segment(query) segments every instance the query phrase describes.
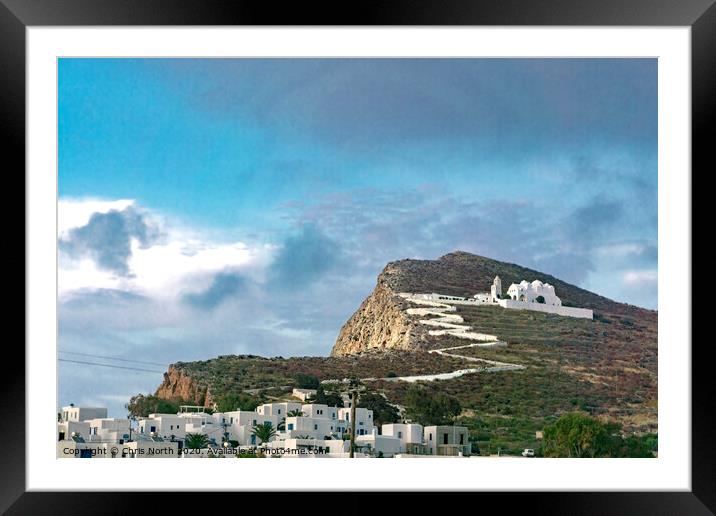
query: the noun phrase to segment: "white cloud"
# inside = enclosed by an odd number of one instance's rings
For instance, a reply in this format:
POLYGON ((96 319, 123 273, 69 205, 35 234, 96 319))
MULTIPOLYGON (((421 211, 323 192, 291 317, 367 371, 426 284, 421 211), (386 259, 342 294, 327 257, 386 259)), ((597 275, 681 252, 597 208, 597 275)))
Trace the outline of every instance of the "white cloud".
POLYGON ((619 243, 617 244, 612 244, 601 246, 596 248, 596 252, 599 256, 606 257, 621 257, 633 254, 639 254, 645 251, 645 245, 634 243, 619 243))
POLYGON ((125 199, 116 200, 88 199, 81 199, 65 198, 58 201, 58 236, 63 237, 70 229, 83 226, 87 224, 93 213, 107 213, 112 210, 120 211, 135 204, 135 200, 125 199))
POLYGON ((625 284, 632 285, 655 284, 658 280, 658 271, 655 269, 643 269, 641 270, 633 270, 625 272, 623 276, 623 280, 625 284))
MULTIPOLYGON (((61 255, 58 276, 59 293, 62 298, 80 290, 95 289, 118 289, 160 299, 176 297, 188 290, 205 288, 211 273, 229 269, 236 271, 244 271, 247 275, 260 279, 263 270, 270 261, 276 247, 262 244, 252 245, 242 242, 222 242, 203 240, 200 232, 183 227, 178 229, 157 213, 142 210, 155 221, 161 221, 164 237, 162 241, 150 246, 142 246, 136 238, 131 240, 131 255, 128 262, 130 275, 122 276, 101 268, 90 258, 75 259, 61 255)), ((130 206, 137 206, 133 200, 106 201, 93 199, 83 200, 72 199, 59 201, 60 238, 73 228, 87 224, 93 213, 105 213, 111 210, 122 210, 130 206)))

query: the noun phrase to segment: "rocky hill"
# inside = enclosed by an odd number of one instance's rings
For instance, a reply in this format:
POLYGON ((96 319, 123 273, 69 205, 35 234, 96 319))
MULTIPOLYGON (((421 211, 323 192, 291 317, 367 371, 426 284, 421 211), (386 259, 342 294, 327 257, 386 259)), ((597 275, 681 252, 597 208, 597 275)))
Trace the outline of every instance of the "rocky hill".
POLYGON ((208 360, 191 362, 178 362, 170 365, 154 395, 165 400, 194 404, 209 407, 222 396, 244 392, 273 391, 280 392, 298 386, 297 376, 301 374, 313 376, 320 380, 341 380, 349 378, 379 378, 449 372, 464 365, 461 360, 442 356, 439 361, 426 353, 416 353, 412 351, 394 350, 388 353, 372 352, 339 357, 312 356, 283 358, 278 356, 270 358, 253 355, 226 355, 208 360))
POLYGON ((577 410, 620 424, 626 433, 657 432, 658 312, 612 301, 538 271, 458 251, 434 260, 402 260, 389 263, 378 277, 376 288, 341 329, 330 356, 316 357, 267 358, 253 355, 227 355, 204 361, 172 363, 155 395, 162 399, 208 406, 236 395, 250 396, 261 402, 291 398, 291 388, 299 385, 300 375, 309 375, 320 381, 360 378, 368 389, 379 393, 396 406, 404 405, 413 384, 400 377, 443 375, 439 382, 429 377, 418 383, 429 392, 447 395, 458 400, 463 410, 457 422, 469 427, 471 439, 479 441, 481 448, 507 450, 517 455, 523 448, 539 448, 535 433, 564 413, 577 410), (457 305, 452 313, 476 333, 495 335, 505 346, 469 347, 472 342, 454 334, 430 335, 420 315, 407 313, 415 305, 397 294, 402 292, 423 293, 435 292, 466 297, 488 291, 495 275, 501 276, 504 291, 510 283, 536 279, 553 284, 563 304, 594 309, 594 319, 579 319, 525 310, 509 310, 496 306, 457 305), (468 374, 453 373, 476 367, 468 374), (489 367, 493 364, 513 365, 509 367, 489 367))
POLYGON ((341 329, 331 354, 337 356, 350 354, 370 349, 413 349, 429 347, 430 341, 425 327, 414 322, 405 313, 408 304, 397 294, 402 292, 421 293, 438 293, 466 297, 471 297, 478 292, 488 292, 495 276, 500 275, 504 291, 512 283, 537 279, 553 285, 564 306, 573 306, 590 308, 598 312, 640 317, 654 312, 614 301, 565 282, 551 275, 517 265, 458 251, 443 256, 436 260, 420 260, 406 259, 388 263, 379 276, 374 290, 341 329))

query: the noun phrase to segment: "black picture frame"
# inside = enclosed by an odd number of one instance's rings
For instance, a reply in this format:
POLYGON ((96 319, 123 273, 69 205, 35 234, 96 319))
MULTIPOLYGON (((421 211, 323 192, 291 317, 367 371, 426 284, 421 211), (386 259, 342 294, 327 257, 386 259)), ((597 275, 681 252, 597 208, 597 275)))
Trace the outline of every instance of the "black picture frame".
MULTIPOLYGON (((510 0, 471 1, 467 0, 367 2, 353 4, 285 3, 203 0, 0 0, 0 127, 5 175, 19 180, 25 167, 25 28, 32 26, 140 25, 396 25, 675 26, 691 26, 692 120, 692 170, 701 170, 702 175, 713 169, 710 135, 715 132, 716 78, 716 5, 713 0, 547 0, 540 1, 510 0)), ((714 391, 708 357, 708 341, 705 346, 692 346, 692 492, 648 492, 528 493, 510 494, 510 511, 521 508, 534 514, 710 514, 716 511, 716 446, 712 441, 714 391)), ((82 513, 127 514, 154 501, 158 495, 117 493, 25 493, 25 445, 5 446, 0 457, 0 510, 12 514, 73 514, 82 513)), ((2 374, 3 410, 17 420, 13 432, 18 444, 25 429, 25 355, 16 342, 6 341, 6 354, 11 343, 16 352, 2 374)), ((367 504, 363 493, 346 493, 340 506, 349 508, 367 504)), ((480 507, 484 507, 505 494, 479 493, 480 507)), ((271 494, 274 504, 291 504, 289 495, 271 494)), ((423 504, 430 493, 411 494, 412 503, 423 504)), ((173 497, 185 508, 188 497, 173 497)), ((400 502, 401 510, 408 510, 406 499, 400 502)), ((19 253, 15 252, 10 262, 19 261, 19 253)))

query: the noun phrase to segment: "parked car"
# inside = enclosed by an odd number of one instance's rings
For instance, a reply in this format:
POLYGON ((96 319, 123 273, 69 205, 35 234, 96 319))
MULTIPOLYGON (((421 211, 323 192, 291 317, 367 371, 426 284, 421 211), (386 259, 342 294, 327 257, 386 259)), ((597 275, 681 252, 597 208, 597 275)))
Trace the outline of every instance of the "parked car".
POLYGON ((535 455, 534 449, 524 449, 522 453, 522 456, 527 457, 534 457, 535 455))

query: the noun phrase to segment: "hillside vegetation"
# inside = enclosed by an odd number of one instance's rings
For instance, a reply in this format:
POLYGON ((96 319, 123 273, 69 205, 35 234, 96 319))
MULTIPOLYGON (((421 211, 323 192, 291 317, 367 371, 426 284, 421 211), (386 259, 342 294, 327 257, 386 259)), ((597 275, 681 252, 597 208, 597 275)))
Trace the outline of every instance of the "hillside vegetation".
POLYGON ((467 360, 477 358, 527 366, 520 370, 471 373, 447 380, 420 382, 430 395, 458 400, 461 411, 456 421, 470 428, 471 437, 484 451, 517 453, 524 448, 540 448, 535 432, 544 430, 565 414, 581 412, 618 425, 624 435, 657 433, 658 313, 613 301, 537 271, 457 251, 436 260, 402 260, 389 263, 378 278, 376 289, 343 327, 330 357, 265 358, 257 356, 222 356, 212 360, 172 364, 156 394, 157 398, 189 401, 208 406, 217 401, 241 394, 260 395, 262 400, 289 399, 291 387, 299 386, 300 375, 310 375, 320 380, 362 378, 367 388, 400 409, 409 403, 413 384, 386 378, 451 372, 460 369, 485 367, 483 363, 467 360), (456 313, 476 332, 496 335, 507 347, 466 347, 448 352, 460 357, 443 356, 428 351, 472 343, 451 335, 431 336, 419 316, 409 316, 405 310, 412 305, 396 294, 400 292, 437 293, 466 296, 489 290, 495 275, 501 276, 504 290, 512 282, 537 279, 553 284, 563 304, 594 309, 594 320, 572 318, 537 312, 505 309, 495 306, 456 306, 456 313))

